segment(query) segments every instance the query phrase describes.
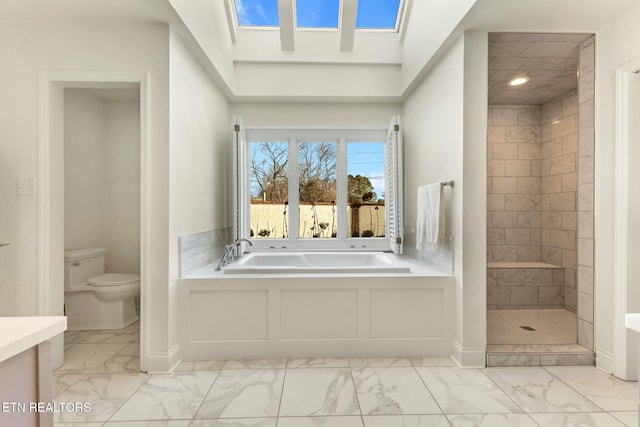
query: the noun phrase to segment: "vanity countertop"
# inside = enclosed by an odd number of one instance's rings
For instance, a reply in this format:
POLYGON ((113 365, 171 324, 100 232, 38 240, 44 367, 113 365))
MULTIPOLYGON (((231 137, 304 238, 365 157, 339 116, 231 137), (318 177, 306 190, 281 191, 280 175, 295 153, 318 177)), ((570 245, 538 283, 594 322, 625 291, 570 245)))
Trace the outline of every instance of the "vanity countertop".
POLYGON ((0 363, 65 331, 67 324, 67 320, 65 316, 34 316, 32 317, 0 317, 0 363))
POLYGON ((625 326, 629 329, 633 330, 637 332, 640 332, 640 313, 627 313, 625 316, 625 326))

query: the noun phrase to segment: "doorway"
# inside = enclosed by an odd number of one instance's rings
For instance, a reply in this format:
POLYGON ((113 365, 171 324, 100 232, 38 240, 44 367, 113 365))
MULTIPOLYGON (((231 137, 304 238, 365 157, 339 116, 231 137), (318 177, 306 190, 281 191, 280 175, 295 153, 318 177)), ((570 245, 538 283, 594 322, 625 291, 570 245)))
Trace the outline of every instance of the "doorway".
MULTIPOLYGON (((114 101, 118 98, 136 96, 139 115, 139 137, 134 139, 139 158, 137 172, 139 180, 138 217, 139 252, 136 266, 127 268, 139 268, 140 277, 139 370, 146 371, 146 285, 148 274, 148 246, 146 242, 149 211, 146 201, 148 182, 147 173, 148 149, 148 75, 121 73, 78 72, 53 72, 41 74, 40 82, 40 134, 39 187, 40 193, 39 216, 38 315, 62 315, 64 311, 64 264, 65 240, 65 220, 74 215, 65 216, 65 95, 78 91, 86 96, 114 101)), ((62 335, 55 338, 52 343, 52 365, 54 369, 63 366, 65 343, 62 335)), ((129 261, 118 261, 116 255, 112 262, 120 266, 129 261)), ((76 219, 83 216, 75 212, 76 219)), ((92 229, 100 228, 94 224, 92 229)))

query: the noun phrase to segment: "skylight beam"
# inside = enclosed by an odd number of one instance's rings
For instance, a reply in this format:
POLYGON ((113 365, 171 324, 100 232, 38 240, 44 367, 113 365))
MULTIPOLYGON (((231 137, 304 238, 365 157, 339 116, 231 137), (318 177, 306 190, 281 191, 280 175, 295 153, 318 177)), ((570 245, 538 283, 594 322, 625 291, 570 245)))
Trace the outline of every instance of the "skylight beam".
POLYGON ((295 50, 295 45, 294 41, 295 29, 294 17, 293 0, 278 0, 278 4, 280 28, 281 49, 284 51, 291 51, 295 50))
POLYGON ((340 30, 340 52, 352 52, 354 43, 355 29, 356 20, 358 5, 358 0, 342 0, 342 20, 340 30))

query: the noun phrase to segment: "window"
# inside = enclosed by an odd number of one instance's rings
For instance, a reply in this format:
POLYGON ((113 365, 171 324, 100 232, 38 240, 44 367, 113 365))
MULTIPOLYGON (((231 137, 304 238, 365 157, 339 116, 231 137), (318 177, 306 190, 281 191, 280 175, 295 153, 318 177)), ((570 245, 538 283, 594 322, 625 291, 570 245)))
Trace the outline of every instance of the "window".
POLYGON ((279 27, 279 20, 277 0, 235 0, 234 2, 238 26, 259 27, 279 27))
POLYGON ((356 19, 356 29, 393 29, 397 28, 397 24, 400 6, 400 0, 358 0, 358 5, 356 19))
POLYGON ((297 27, 302 28, 338 28, 339 14, 339 0, 296 0, 296 15, 297 27))
POLYGON ((251 250, 296 250, 401 250, 401 245, 397 238, 401 236, 401 209, 388 205, 387 199, 399 201, 398 155, 394 154, 399 147, 398 139, 399 131, 367 130, 247 130, 237 127, 236 139, 237 149, 237 228, 234 232, 236 238, 251 238, 254 244, 251 250))

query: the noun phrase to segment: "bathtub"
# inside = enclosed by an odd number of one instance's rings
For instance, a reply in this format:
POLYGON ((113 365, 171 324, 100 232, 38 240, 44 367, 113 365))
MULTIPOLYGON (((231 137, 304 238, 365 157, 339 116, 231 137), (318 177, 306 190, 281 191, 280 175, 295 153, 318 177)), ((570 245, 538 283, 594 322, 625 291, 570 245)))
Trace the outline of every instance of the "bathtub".
POLYGON ((371 274, 390 273, 410 273, 411 269, 406 263, 402 263, 388 254, 380 252, 363 253, 351 252, 342 253, 338 252, 314 252, 296 253, 284 252, 268 253, 256 252, 244 255, 223 269, 224 274, 304 274, 315 273, 334 274, 345 273, 358 274, 367 273, 371 274))
POLYGON ((202 267, 179 280, 179 314, 180 358, 185 361, 204 360, 288 358, 450 356, 453 338, 455 279, 449 273, 411 258, 387 253, 356 253, 278 252, 246 254, 221 271, 215 271, 216 262, 202 267))

